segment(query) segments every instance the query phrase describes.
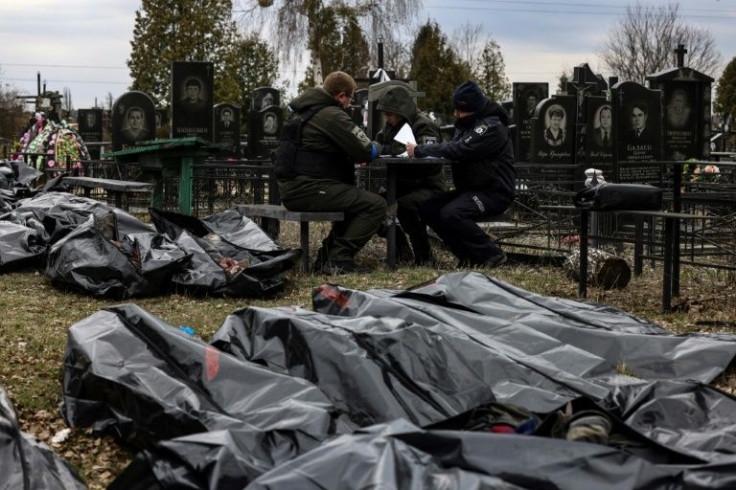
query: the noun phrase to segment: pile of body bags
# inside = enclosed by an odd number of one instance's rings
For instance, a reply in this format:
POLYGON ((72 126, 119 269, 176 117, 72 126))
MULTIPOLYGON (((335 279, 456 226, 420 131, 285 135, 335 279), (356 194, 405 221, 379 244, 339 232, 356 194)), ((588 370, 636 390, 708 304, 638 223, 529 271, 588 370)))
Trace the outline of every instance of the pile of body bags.
POLYGON ((406 290, 354 290, 327 283, 313 290, 313 311, 296 307, 246 307, 230 313, 210 340, 201 339, 130 303, 102 309, 70 327, 64 363, 62 415, 69 426, 111 434, 141 450, 109 489, 426 489, 736 489, 736 398, 708 385, 735 361, 735 335, 672 335, 657 325, 615 309, 590 303, 540 296, 476 272, 458 272, 406 290))
POLYGON ((5 181, 0 180, 0 273, 27 266, 42 269, 55 286, 98 297, 127 298, 164 294, 172 292, 243 297, 272 296, 284 288, 286 271, 294 267, 300 256, 300 250, 285 250, 269 238, 259 227, 236 208, 203 219, 154 209, 149 210, 152 226, 121 210, 90 199, 52 190, 60 185, 52 182, 42 189, 31 189, 28 185, 35 177, 35 171, 19 162, 0 162, 0 175, 8 176, 5 181))

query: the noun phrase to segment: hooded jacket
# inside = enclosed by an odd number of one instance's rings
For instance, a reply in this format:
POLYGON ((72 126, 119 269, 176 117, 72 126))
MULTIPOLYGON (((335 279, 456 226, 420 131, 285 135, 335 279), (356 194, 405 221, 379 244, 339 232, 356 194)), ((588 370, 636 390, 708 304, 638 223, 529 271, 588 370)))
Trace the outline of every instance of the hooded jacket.
POLYGON ((435 156, 453 160, 452 171, 455 188, 462 191, 469 190, 478 190, 495 193, 506 196, 509 200, 513 200, 516 174, 514 166, 513 148, 508 127, 509 121, 507 112, 498 104, 487 99, 481 110, 468 117, 456 120, 455 125, 455 133, 451 141, 435 144, 416 146, 415 157, 435 156))
POLYGON ((348 183, 354 182, 354 162, 369 161, 376 156, 377 150, 364 132, 355 124, 347 113, 330 94, 320 87, 307 89, 289 104, 298 118, 314 106, 323 106, 301 127, 301 138, 296 158, 295 167, 297 175, 305 175, 318 178, 330 178, 348 183))
MULTIPOLYGON (((437 143, 441 141, 441 134, 438 125, 429 118, 425 113, 418 110, 411 95, 407 90, 400 87, 395 87, 384 94, 380 99, 376 107, 380 111, 392 112, 401 116, 404 120, 394 127, 387 123, 376 136, 376 140, 381 146, 380 154, 398 155, 406 151, 405 145, 393 140, 405 122, 410 126, 418 144, 426 144, 437 143)), ((435 166, 423 166, 410 169, 398 169, 397 174, 397 193, 402 194, 418 187, 439 187, 440 190, 444 190, 444 178, 442 172, 442 165, 435 166)))

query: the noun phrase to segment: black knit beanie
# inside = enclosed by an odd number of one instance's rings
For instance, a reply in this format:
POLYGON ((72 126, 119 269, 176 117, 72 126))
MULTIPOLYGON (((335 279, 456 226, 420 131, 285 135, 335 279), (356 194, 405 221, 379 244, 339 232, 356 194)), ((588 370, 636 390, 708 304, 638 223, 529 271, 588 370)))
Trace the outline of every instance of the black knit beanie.
POLYGON ((458 87, 455 91, 452 98, 453 106, 455 109, 466 112, 476 112, 482 109, 484 106, 486 99, 482 91, 478 85, 471 81, 467 81, 458 87))

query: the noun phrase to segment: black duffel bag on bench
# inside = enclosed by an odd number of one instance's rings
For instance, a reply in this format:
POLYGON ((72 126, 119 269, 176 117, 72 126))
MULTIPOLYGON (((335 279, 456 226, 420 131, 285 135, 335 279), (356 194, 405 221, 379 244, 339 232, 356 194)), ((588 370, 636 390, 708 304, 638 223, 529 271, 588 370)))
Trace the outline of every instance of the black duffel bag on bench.
POLYGON ((651 185, 641 184, 619 184, 603 183, 590 188, 583 189, 576 194, 573 201, 576 207, 596 211, 637 210, 662 210, 662 189, 651 185))

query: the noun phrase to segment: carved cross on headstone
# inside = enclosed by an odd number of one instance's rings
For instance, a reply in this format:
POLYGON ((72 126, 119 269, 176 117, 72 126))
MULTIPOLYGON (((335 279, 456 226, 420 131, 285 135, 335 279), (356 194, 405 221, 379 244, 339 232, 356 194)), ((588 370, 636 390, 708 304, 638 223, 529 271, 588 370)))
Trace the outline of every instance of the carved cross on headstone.
POLYGON ((676 65, 678 68, 682 68, 685 66, 684 63, 684 56, 688 51, 684 46, 683 44, 678 44, 678 46, 674 51, 676 55, 676 65))
POLYGON ((585 75, 581 67, 574 67, 574 71, 573 80, 566 84, 567 93, 576 96, 577 106, 577 121, 581 123, 583 115, 583 103, 585 95, 595 93, 597 86, 596 82, 585 81, 585 75))

